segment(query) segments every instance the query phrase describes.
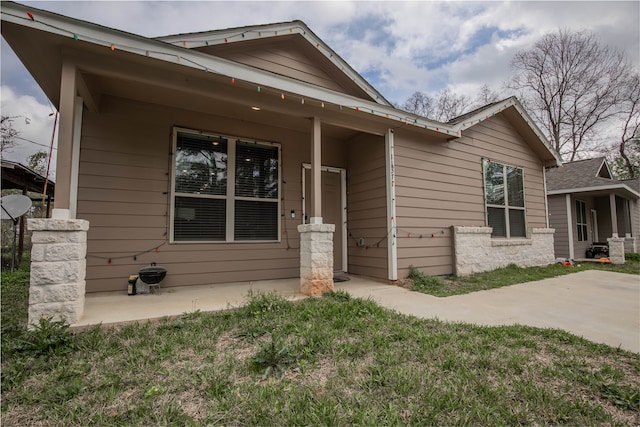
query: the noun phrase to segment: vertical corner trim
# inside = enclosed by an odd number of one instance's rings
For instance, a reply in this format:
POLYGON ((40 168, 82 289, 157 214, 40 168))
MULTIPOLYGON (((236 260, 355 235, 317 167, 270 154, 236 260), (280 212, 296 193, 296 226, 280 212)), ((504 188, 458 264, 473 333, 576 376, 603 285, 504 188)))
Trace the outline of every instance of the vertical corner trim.
POLYGON ((394 143, 394 134, 392 129, 389 129, 385 135, 385 156, 386 176, 387 210, 388 245, 388 276, 389 280, 398 280, 397 261, 396 214, 395 176, 394 143))

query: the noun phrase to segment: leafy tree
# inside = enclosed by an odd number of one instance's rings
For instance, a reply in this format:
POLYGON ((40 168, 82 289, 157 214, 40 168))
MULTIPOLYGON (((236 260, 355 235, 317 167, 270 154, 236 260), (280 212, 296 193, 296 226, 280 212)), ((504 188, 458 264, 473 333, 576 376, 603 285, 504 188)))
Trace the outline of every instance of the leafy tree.
POLYGON ((0 116, 0 153, 4 154, 10 152, 16 143, 15 139, 19 133, 16 129, 13 128, 13 120, 16 117, 6 116, 0 116))
POLYGON ((508 87, 519 91, 534 118, 546 131, 556 150, 567 160, 573 161, 580 153, 591 150, 597 145, 599 132, 602 126, 619 113, 618 107, 624 95, 626 83, 630 74, 631 68, 622 51, 613 47, 602 45, 592 33, 585 31, 573 32, 566 30, 559 30, 544 36, 529 49, 518 52, 513 58, 511 63, 516 72, 508 87))
POLYGON ((47 171, 47 164, 48 156, 45 151, 39 151, 27 157, 27 166, 32 170, 40 175, 45 176, 47 171))

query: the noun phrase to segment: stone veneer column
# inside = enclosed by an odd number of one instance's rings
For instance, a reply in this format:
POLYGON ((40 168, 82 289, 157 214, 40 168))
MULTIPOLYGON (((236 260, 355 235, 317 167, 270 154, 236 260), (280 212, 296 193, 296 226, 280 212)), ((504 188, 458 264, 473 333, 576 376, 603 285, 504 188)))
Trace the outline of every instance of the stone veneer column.
POLYGON ((32 240, 28 320, 29 325, 38 323, 41 317, 49 317, 72 324, 80 320, 84 309, 86 264, 86 253, 87 231, 89 227, 89 222, 85 220, 71 219, 28 219, 28 228, 33 232, 32 240))
POLYGON ((323 295, 323 293, 333 291, 334 287, 333 278, 333 234, 335 230, 335 224, 303 224, 298 226, 298 230, 300 234, 300 282, 301 292, 306 295, 315 296, 323 295))
POLYGON ((607 240, 609 247, 609 258, 612 264, 625 264, 625 253, 624 246, 625 238, 616 237, 608 238, 607 240))

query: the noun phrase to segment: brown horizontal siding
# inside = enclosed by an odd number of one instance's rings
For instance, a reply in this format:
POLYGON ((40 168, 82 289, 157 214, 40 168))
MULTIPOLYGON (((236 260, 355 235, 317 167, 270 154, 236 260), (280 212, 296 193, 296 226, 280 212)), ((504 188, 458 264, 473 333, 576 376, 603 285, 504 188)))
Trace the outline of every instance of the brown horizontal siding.
POLYGON ((486 220, 482 166, 483 158, 523 168, 527 227, 546 227, 546 218, 542 163, 518 133, 503 116, 497 115, 463 132, 462 138, 447 142, 423 140, 400 131, 396 133, 395 145, 396 173, 396 209, 398 230, 398 277, 406 277, 410 264, 428 274, 452 274, 453 260, 450 227, 454 225, 477 226, 485 225, 486 220))
MULTIPOLYGON (((83 118, 78 191, 78 217, 90 220, 87 248, 87 292, 125 290, 128 276, 153 261, 169 269, 163 286, 177 286, 294 277, 299 275, 299 235, 296 227, 301 223, 301 164, 309 161, 308 135, 261 125, 253 126, 248 121, 228 119, 106 97, 98 113, 86 111, 83 118), (217 243, 169 244, 170 168, 171 129, 175 125, 211 131, 212 123, 216 124, 215 132, 281 143, 282 149, 282 196, 282 212, 287 214, 281 219, 282 233, 280 242, 260 243, 217 243), (297 213, 295 220, 288 217, 291 209, 297 213), (152 249, 160 245, 158 252, 152 249)), ((323 144, 329 150, 337 150, 335 157, 340 159, 341 142, 324 137, 323 144)))
MULTIPOLYGON (((201 274, 195 274, 173 275, 169 272, 166 279, 160 284, 164 287, 171 287, 201 285, 205 285, 221 283, 243 282, 259 280, 268 280, 295 277, 299 275, 299 267, 287 269, 278 269, 247 271, 240 275, 235 272, 212 272, 201 274)), ((87 282, 87 292, 118 291, 126 291, 128 275, 125 280, 109 278, 105 279, 94 279, 90 282, 87 282)))

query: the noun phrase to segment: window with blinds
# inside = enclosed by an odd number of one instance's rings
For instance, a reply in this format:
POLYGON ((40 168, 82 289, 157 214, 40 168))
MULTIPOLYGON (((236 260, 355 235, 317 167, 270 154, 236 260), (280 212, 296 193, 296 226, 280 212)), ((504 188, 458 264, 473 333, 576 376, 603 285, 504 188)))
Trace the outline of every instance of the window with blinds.
POLYGON ((523 169, 501 164, 484 159, 483 166, 486 211, 487 215, 487 225, 493 228, 492 237, 526 237, 526 228, 523 169))
POLYGON ((280 179, 279 175, 280 153, 279 145, 245 141, 231 137, 212 135, 181 129, 175 131, 175 138, 172 203, 172 237, 174 242, 231 241, 277 241, 279 237, 279 227, 280 179))

